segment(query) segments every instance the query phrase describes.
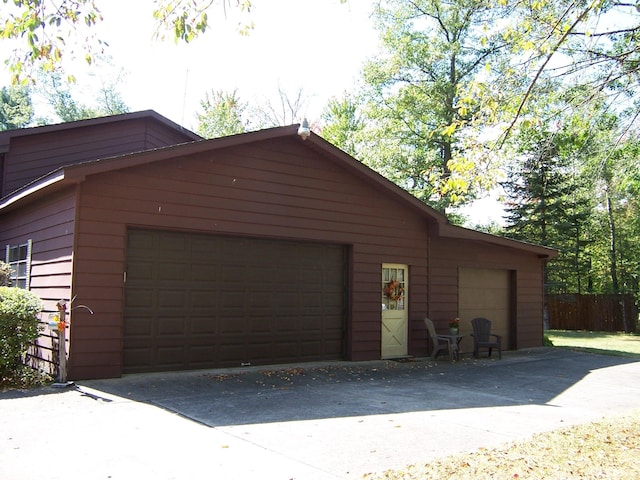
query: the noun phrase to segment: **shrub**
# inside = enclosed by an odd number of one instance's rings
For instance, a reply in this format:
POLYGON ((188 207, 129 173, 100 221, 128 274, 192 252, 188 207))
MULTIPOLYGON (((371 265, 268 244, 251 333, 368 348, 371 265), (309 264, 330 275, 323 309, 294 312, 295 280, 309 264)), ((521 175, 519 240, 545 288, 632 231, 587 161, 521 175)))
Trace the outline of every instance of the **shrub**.
POLYGON ((10 284, 11 274, 11 266, 8 264, 2 261, 0 261, 0 286, 6 286, 10 284))
POLYGON ((34 340, 38 337, 40 329, 39 325, 38 314, 42 311, 43 307, 41 300, 32 293, 24 289, 2 286, 0 290, 0 377, 12 377, 14 372, 22 366, 26 352, 34 340))

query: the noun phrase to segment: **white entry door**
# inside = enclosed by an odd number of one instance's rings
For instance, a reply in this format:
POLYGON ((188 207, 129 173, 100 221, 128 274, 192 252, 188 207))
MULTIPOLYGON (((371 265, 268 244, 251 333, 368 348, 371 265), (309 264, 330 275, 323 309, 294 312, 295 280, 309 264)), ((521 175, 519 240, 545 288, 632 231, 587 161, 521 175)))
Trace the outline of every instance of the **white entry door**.
POLYGON ((407 308, 408 290, 408 266, 399 264, 383 264, 381 280, 382 314, 381 358, 391 358, 404 356, 408 355, 408 312, 407 308))

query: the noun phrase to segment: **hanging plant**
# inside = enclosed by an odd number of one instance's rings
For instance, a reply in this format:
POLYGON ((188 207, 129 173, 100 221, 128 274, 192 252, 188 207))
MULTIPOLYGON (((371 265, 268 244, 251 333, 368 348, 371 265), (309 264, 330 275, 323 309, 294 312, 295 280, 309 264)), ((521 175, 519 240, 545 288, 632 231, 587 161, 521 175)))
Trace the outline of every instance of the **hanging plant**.
POLYGON ((393 301, 397 301, 402 298, 404 293, 404 289, 401 284, 401 283, 396 280, 392 280, 386 284, 383 291, 386 297, 393 301))

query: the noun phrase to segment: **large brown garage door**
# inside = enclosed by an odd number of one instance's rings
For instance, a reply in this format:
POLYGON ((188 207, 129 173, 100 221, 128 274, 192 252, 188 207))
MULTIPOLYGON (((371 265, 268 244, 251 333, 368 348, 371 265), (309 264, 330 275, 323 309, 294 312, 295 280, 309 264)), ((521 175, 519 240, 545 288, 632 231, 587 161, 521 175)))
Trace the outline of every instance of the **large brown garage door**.
POLYGON ((282 241, 136 229, 128 232, 124 334, 124 369, 125 373, 189 369, 343 359, 345 333, 346 251, 344 246, 282 241))

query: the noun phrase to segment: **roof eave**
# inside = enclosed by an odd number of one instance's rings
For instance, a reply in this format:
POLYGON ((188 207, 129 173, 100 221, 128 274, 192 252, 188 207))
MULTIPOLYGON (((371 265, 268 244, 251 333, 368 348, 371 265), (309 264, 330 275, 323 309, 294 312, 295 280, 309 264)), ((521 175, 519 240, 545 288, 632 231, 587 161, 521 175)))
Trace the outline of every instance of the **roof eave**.
POLYGON ((21 137, 39 134, 60 132, 66 130, 111 123, 127 120, 152 119, 172 129, 182 133, 193 141, 203 140, 201 136, 174 122, 153 110, 145 110, 129 113, 119 114, 67 122, 8 130, 0 132, 0 153, 7 151, 12 138, 21 137))
POLYGON ((454 238, 479 241, 505 247, 513 248, 518 250, 527 251, 540 257, 549 259, 557 257, 559 252, 555 249, 547 247, 507 238, 483 232, 449 224, 450 225, 440 225, 438 233, 441 237, 454 238))
POLYGON ((40 195, 48 194, 54 189, 58 189, 76 183, 82 180, 80 178, 70 179, 65 175, 64 169, 58 169, 47 175, 0 199, 0 212, 5 212, 18 207, 25 203, 33 200, 40 195))

